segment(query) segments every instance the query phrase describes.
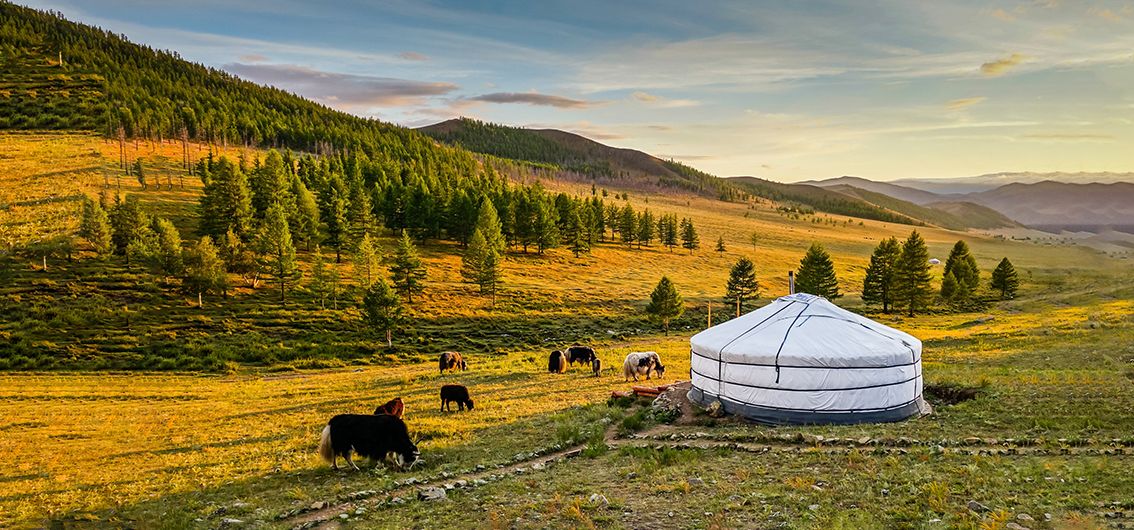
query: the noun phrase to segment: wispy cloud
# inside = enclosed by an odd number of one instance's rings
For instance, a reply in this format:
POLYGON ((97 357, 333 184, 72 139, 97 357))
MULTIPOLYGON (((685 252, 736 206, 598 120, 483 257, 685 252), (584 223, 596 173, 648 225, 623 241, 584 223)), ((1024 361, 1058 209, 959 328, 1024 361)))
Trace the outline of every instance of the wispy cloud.
POLYGON ((987 76, 998 76, 1003 74, 1027 60, 1027 56, 1017 53, 1010 54, 1010 56, 984 63, 980 67, 980 71, 987 76))
POLYGON ((563 96, 530 92, 523 93, 509 92, 497 92, 495 93, 484 94, 468 98, 468 100, 500 104, 523 104, 539 106, 547 106, 559 108, 569 108, 574 109, 592 107, 603 102, 568 98, 563 96))
POLYGON ((1074 143, 1081 142, 1111 142, 1116 140, 1115 136, 1108 134, 1103 134, 1085 133, 1081 134, 1073 133, 1036 133, 1022 135, 1021 138, 1026 140, 1058 142, 1070 142, 1074 143))
POLYGON ((672 99, 642 91, 636 91, 631 94, 632 98, 640 102, 654 107, 663 108, 675 108, 699 106, 701 102, 690 99, 672 99))
POLYGON ((455 84, 443 82, 428 82, 373 76, 346 74, 318 70, 303 66, 286 64, 259 64, 231 63, 222 67, 227 71, 256 82, 263 83, 294 92, 339 109, 357 112, 365 112, 370 108, 419 104, 426 98, 447 94, 459 88, 455 84))
POLYGON ((399 58, 410 61, 426 61, 430 58, 426 55, 418 52, 410 51, 405 51, 398 54, 397 55, 399 58))
POLYGON ((254 54, 246 54, 239 57, 240 60, 246 63, 261 63, 266 62, 270 59, 266 56, 261 54, 254 54))
POLYGON ((980 103, 986 100, 987 98, 983 96, 975 96, 977 97, 972 97, 956 99, 949 101, 946 105, 949 110, 960 110, 980 103))

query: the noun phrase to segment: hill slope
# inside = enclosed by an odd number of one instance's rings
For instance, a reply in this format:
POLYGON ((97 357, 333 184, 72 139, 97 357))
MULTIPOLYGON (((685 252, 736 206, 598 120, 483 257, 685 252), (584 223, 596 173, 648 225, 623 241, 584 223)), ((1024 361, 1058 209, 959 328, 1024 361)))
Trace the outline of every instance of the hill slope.
POLYGON ((548 164, 560 169, 604 181, 657 185, 714 195, 726 200, 736 200, 741 194, 732 186, 719 178, 672 161, 666 161, 637 150, 608 146, 577 134, 555 129, 530 129, 494 124, 460 117, 417 129, 442 142, 487 155, 538 164, 548 164))
POLYGON ((949 211, 930 206, 922 206, 911 202, 898 199, 886 194, 862 189, 847 185, 842 185, 825 188, 849 196, 858 198, 885 209, 938 226, 955 230, 966 230, 970 228, 994 228, 1018 226, 1015 222, 992 210, 972 203, 949 203, 953 209, 959 213, 965 212, 965 208, 961 205, 967 204, 974 208, 982 210, 982 215, 971 220, 962 215, 955 214, 949 211))
POLYGON ((1033 184, 1045 181, 1051 181, 1074 184, 1134 182, 1134 172, 1117 173, 1113 172, 1048 172, 1044 173, 1034 172, 1002 172, 969 177, 922 179, 917 178, 901 179, 890 182, 889 184, 941 194, 963 194, 989 191, 1004 185, 1016 183, 1033 184))
POLYGON ((859 177, 849 176, 844 176, 822 180, 805 181, 798 183, 828 188, 833 188, 845 186, 849 186, 859 189, 887 195, 894 198, 920 205, 944 200, 943 195, 911 187, 897 185, 887 182, 879 182, 859 177))
POLYGON ((785 184, 749 176, 729 177, 729 180, 756 195, 779 202, 792 203, 813 208, 817 210, 838 215, 845 215, 896 223, 916 225, 924 225, 925 222, 902 214, 893 212, 855 197, 816 186, 800 184, 785 184))
POLYGON ((1134 183, 1119 182, 1107 184, 1073 184, 1049 181, 1031 184, 1013 183, 992 190, 967 195, 966 199, 1002 212, 1013 219, 1032 227, 1051 230, 1094 231, 1108 227, 1127 232, 1134 232, 1134 183))

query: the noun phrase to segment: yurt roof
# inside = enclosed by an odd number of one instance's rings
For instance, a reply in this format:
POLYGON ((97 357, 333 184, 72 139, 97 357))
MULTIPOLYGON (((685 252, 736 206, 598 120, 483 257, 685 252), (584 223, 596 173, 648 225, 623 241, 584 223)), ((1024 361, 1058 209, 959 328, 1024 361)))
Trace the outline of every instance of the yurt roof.
POLYGON ((708 329, 691 337, 693 354, 736 364, 842 368, 866 368, 897 366, 920 362, 921 342, 915 337, 838 307, 824 298, 808 294, 799 293, 782 297, 759 309, 708 329))

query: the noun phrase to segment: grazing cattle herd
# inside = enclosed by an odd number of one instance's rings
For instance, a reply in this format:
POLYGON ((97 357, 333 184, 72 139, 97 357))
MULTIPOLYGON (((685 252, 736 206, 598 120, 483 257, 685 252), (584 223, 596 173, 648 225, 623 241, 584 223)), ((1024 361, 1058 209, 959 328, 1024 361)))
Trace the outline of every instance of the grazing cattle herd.
MULTIPOLYGON (((359 469, 352 459, 352 453, 366 458, 373 464, 386 459, 399 469, 413 466, 421 461, 416 444, 410 437, 403 418, 405 407, 401 398, 397 397, 376 408, 373 415, 342 414, 332 417, 322 431, 317 453, 337 470, 337 458, 342 457, 351 469, 359 469)), ((590 367, 594 377, 600 377, 603 364, 593 348, 576 344, 564 349, 551 352, 548 362, 548 373, 563 374, 569 367, 577 364, 590 367)), ((659 355, 653 351, 629 353, 624 360, 623 367, 624 379, 637 381, 639 376, 663 378, 665 370, 659 355)), ((440 388, 441 412, 451 412, 451 404, 456 402, 459 411, 472 411, 474 407, 468 387, 457 384, 445 384, 440 388)), ((450 351, 441 353, 438 359, 439 373, 443 376, 446 371, 468 371, 468 363, 459 352, 450 351)))

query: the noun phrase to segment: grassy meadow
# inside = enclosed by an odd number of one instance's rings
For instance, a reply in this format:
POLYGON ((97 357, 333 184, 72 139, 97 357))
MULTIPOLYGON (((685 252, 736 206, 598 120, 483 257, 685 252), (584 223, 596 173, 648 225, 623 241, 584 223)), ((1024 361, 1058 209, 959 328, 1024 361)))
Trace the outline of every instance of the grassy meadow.
MULTIPOLYGON (((861 309, 858 293, 871 249, 884 237, 906 237, 913 227, 829 216, 786 216, 770 204, 732 204, 693 196, 649 194, 628 189, 633 207, 693 218, 703 247, 695 253, 605 243, 578 259, 562 248, 543 255, 510 253, 504 264, 504 290, 495 308, 459 280, 459 248, 445 241, 421 246, 429 271, 425 293, 392 350, 361 324, 349 284, 335 308, 322 309, 301 289, 282 307, 270 286, 241 286, 230 298, 206 297, 203 309, 168 281, 114 259, 101 262, 80 249, 69 259, 24 251, 0 255, 0 426, 7 443, 0 455, 0 527, 216 528, 232 517, 251 527, 295 527, 302 511, 319 502, 351 507, 347 519, 327 522, 364 527, 683 528, 897 528, 1089 528, 1134 524, 1134 480, 1128 473, 1134 451, 1134 273, 1127 262, 1079 246, 1042 244, 922 227, 932 255, 943 260, 957 238, 968 241, 985 275, 1006 255, 1021 273, 1020 297, 979 312, 871 316, 923 339, 926 383, 979 389, 976 399, 953 404, 933 400, 935 415, 898 424, 773 429, 701 418, 694 426, 657 425, 637 407, 606 403, 611 390, 628 388, 612 369, 629 350, 656 349, 668 363, 667 383, 688 373, 688 335, 705 327, 708 302, 718 322, 728 313, 721 300, 729 266, 741 255, 754 259, 765 299, 786 294, 786 276, 813 240, 825 244, 834 258, 846 307, 861 309), (333 472, 314 455, 318 432, 331 414, 367 411, 397 395, 405 399, 411 436, 419 437, 425 463, 411 471, 333 472), (407 478, 441 483, 575 445, 586 448, 580 456, 521 473, 503 472, 476 488, 454 489, 441 504, 386 502, 387 491, 412 500, 407 478), (667 337, 642 314, 650 290, 664 273, 684 294, 688 311, 667 337), (608 371, 598 379, 577 368, 561 376, 545 373, 546 351, 577 341, 595 344, 608 371), (448 382, 467 384, 478 406, 470 413, 439 413, 437 387, 448 382), (437 376, 436 353, 456 348, 470 358, 470 372, 437 376), (814 437, 880 440, 865 447, 823 443, 814 437), (727 243, 723 255, 712 250, 719 236, 727 243), (987 513, 968 509, 969 500, 986 505, 987 513)), ((0 133, 0 249, 21 248, 77 228, 80 197, 117 189, 118 145, 90 135, 0 133)), ((122 192, 137 193, 148 210, 173 219, 187 241, 193 237, 199 180, 179 181, 180 144, 129 144, 162 184, 173 178, 174 189, 146 190, 123 177, 122 192)), ((547 182, 548 188, 589 194, 589 185, 547 182)), ((306 269, 311 253, 299 253, 306 269)))

